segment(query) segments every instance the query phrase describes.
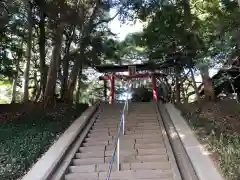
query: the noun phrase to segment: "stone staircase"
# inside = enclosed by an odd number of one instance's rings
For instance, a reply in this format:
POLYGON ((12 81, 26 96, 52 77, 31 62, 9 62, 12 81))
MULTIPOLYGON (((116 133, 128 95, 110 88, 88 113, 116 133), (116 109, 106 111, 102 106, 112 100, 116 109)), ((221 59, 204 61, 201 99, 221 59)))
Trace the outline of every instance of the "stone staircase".
MULTIPOLYGON (((116 171, 116 163, 114 163, 110 178, 112 180, 131 180, 140 179, 145 180, 149 179, 154 180, 175 180, 171 167, 171 163, 168 155, 166 146, 164 142, 163 136, 156 111, 155 103, 132 103, 129 107, 129 115, 125 122, 125 135, 120 135, 120 171, 116 171)), ((114 139, 117 133, 117 127, 120 119, 123 106, 118 104, 119 105, 103 105, 101 114, 94 124, 84 142, 76 154, 64 178, 66 180, 106 180, 109 165, 113 151, 114 139)))

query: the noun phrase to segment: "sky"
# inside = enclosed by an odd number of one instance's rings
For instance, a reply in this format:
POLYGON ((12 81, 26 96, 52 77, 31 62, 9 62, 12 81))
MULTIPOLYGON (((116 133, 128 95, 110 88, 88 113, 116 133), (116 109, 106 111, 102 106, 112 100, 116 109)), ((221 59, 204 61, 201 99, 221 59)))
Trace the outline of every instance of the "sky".
MULTIPOLYGON (((115 18, 114 20, 109 23, 109 26, 112 32, 117 34, 119 36, 117 36, 120 41, 125 39, 126 35, 136 32, 139 32, 143 30, 143 24, 138 20, 135 24, 131 22, 127 21, 125 25, 121 24, 119 20, 117 19, 119 18, 115 18)), ((116 10, 111 10, 110 12, 111 18, 116 12, 116 10)))

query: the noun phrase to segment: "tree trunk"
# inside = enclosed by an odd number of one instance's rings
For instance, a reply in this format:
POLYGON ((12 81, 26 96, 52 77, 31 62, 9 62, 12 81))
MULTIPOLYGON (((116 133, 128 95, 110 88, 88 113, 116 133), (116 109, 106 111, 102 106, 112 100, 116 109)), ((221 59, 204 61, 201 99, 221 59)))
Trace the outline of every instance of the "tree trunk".
POLYGON ((180 81, 180 77, 179 79, 180 75, 180 71, 178 67, 176 67, 175 78, 175 89, 176 87, 175 92, 175 99, 177 104, 181 102, 180 97, 181 86, 180 81))
POLYGON ((101 1, 96 1, 96 3, 91 15, 88 22, 83 25, 82 35, 80 39, 80 60, 76 60, 73 66, 73 68, 70 74, 68 85, 68 89, 66 95, 64 99, 68 102, 71 103, 73 102, 73 92, 75 87, 78 74, 82 64, 85 57, 85 49, 86 47, 89 43, 90 39, 90 35, 94 27, 93 24, 96 17, 101 4, 101 1))
POLYGON ((76 104, 79 103, 79 98, 81 94, 80 95, 81 91, 80 93, 81 86, 81 82, 82 72, 82 67, 79 72, 78 79, 78 84, 76 94, 76 99, 75 97, 76 103, 76 104))
POLYGON ((65 95, 67 91, 68 85, 69 70, 70 50, 71 44, 75 35, 75 26, 70 26, 71 30, 70 34, 66 36, 66 42, 65 55, 63 59, 63 65, 62 63, 63 69, 63 76, 61 86, 61 99, 64 100, 65 95))
POLYGON ((19 66, 20 59, 22 55, 23 54, 19 53, 17 58, 16 67, 16 74, 14 76, 12 87, 12 98, 11 102, 12 104, 16 102, 16 90, 18 78, 19 66))
MULTIPOLYGON (((35 69, 34 74, 34 80, 33 78, 34 82, 34 88, 32 94, 31 101, 36 101, 36 100, 38 93, 40 90, 37 79, 37 72, 35 69)), ((35 63, 37 63, 36 61, 35 63)))
POLYGON ((183 103, 187 103, 188 101, 186 97, 184 86, 182 86, 181 89, 181 91, 183 103))
POLYGON ((66 94, 64 98, 64 100, 68 103, 72 103, 73 101, 73 95, 74 89, 76 85, 77 76, 78 76, 80 69, 81 71, 83 60, 85 55, 84 54, 85 47, 81 47, 80 50, 80 60, 77 59, 70 74, 69 79, 67 92, 64 94, 66 94))
POLYGON ((177 104, 181 102, 180 97, 180 86, 181 88, 179 81, 179 77, 176 77, 176 92, 175 90, 176 95, 175 93, 176 98, 176 102, 177 104))
POLYGON ((192 68, 189 68, 190 74, 191 74, 191 78, 193 83, 194 90, 196 95, 196 98, 197 102, 200 102, 200 96, 196 82, 192 68))
POLYGON ((39 27, 40 31, 39 42, 40 60, 40 74, 41 72, 40 79, 40 90, 39 90, 37 95, 36 96, 36 101, 41 100, 43 97, 44 92, 46 87, 47 73, 46 74, 47 68, 45 62, 45 47, 46 43, 45 30, 45 21, 46 15, 40 9, 40 18, 39 27))
MULTIPOLYGON (((194 54, 196 54, 197 50, 203 49, 204 48, 203 43, 202 43, 200 38, 197 35, 192 29, 192 20, 191 11, 190 7, 189 0, 182 0, 183 4, 185 21, 185 27, 191 31, 193 35, 192 36, 190 45, 194 46, 194 54)), ((202 66, 200 69, 201 74, 204 86, 205 97, 210 100, 211 98, 211 100, 215 99, 213 89, 211 80, 209 76, 208 67, 205 65, 200 65, 202 66)), ((190 49, 192 48, 190 47, 189 47, 190 49)))
POLYGON ((206 99, 209 100, 215 100, 214 90, 213 87, 211 79, 210 79, 208 67, 206 65, 202 65, 199 69, 200 69, 200 73, 201 73, 202 80, 204 87, 204 94, 206 99))
POLYGON ((54 43, 54 47, 52 53, 52 57, 49 68, 48 73, 46 86, 44 94, 44 104, 45 108, 46 106, 54 103, 55 101, 55 90, 57 78, 57 74, 59 65, 60 58, 59 60, 61 50, 63 34, 64 26, 64 24, 60 22, 56 28, 55 33, 54 43))
POLYGON ((27 48, 27 57, 25 66, 24 75, 23 87, 24 93, 24 97, 23 101, 26 102, 28 102, 29 98, 29 93, 28 89, 29 83, 29 76, 30 64, 31 58, 32 42, 32 4, 29 0, 28 5, 28 31, 27 48))
POLYGON ((63 74, 61 88, 61 99, 64 99, 66 92, 68 87, 67 87, 69 72, 69 58, 67 54, 66 58, 63 59, 63 74))

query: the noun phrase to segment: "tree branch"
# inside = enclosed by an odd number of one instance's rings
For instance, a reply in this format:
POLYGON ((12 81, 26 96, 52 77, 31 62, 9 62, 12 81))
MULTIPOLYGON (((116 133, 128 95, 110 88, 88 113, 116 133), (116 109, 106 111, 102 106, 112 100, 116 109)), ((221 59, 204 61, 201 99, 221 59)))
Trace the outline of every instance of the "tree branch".
POLYGON ((100 20, 100 21, 92 25, 95 27, 96 27, 101 24, 103 23, 107 23, 115 19, 121 11, 120 9, 114 16, 107 19, 100 20))

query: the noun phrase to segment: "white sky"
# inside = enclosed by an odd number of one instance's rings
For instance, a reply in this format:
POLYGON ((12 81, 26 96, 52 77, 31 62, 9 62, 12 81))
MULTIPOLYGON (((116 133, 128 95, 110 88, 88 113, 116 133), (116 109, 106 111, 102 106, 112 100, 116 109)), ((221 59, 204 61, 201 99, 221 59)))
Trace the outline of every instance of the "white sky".
MULTIPOLYGON (((120 41, 125 39, 126 35, 136 32, 139 32, 143 30, 143 24, 139 21, 138 20, 135 24, 131 22, 126 22, 126 24, 121 24, 119 20, 117 19, 119 18, 115 18, 114 20, 109 23, 109 26, 112 32, 118 35, 118 38, 120 41)), ((114 10, 113 9, 110 13, 111 16, 115 16, 113 15, 117 12, 114 10)))

